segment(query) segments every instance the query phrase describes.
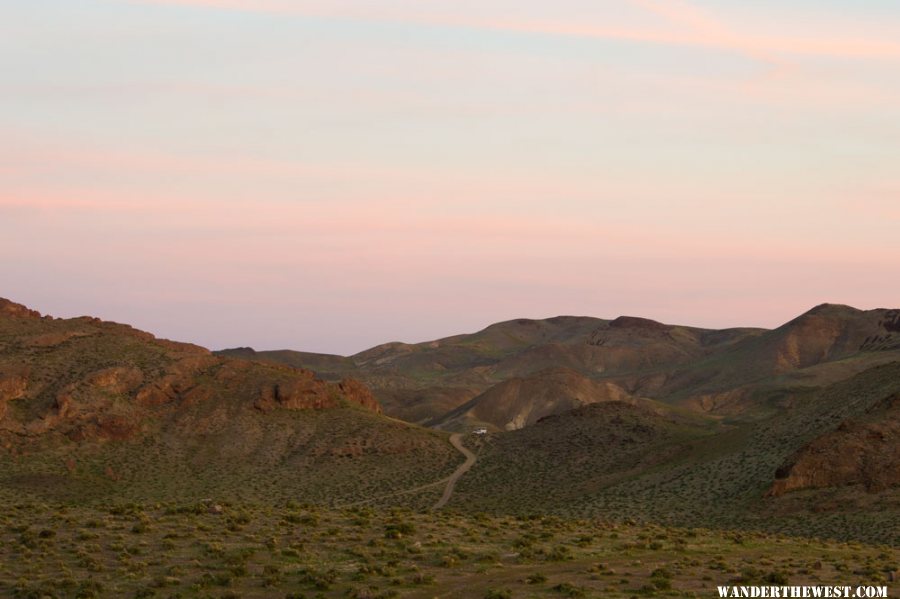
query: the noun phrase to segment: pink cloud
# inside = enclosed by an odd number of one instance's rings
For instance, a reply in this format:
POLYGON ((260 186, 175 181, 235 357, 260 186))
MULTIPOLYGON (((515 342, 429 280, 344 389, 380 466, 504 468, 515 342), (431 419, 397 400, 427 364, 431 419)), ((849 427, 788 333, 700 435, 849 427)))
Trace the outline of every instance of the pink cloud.
MULTIPOLYGON (((447 213, 414 203, 372 198, 357 204, 323 204, 268 202, 264 200, 222 201, 163 195, 135 194, 124 196, 109 190, 73 190, 69 192, 0 194, 0 213, 7 212, 40 228, 113 231, 126 253, 133 239, 155 239, 161 232, 174 237, 167 243, 185 255, 242 259, 291 262, 304 254, 337 267, 351 255, 367 255, 388 263, 424 266, 435 257, 469 256, 481 265, 490 260, 530 259, 543 263, 576 259, 624 262, 645 260, 662 261, 758 260, 818 263, 825 257, 835 263, 873 261, 871 248, 834 240, 827 250, 805 235, 759 237, 758 226, 743 231, 722 229, 702 223, 677 226, 667 220, 656 218, 628 223, 619 219, 541 214, 447 213), (216 239, 230 240, 222 247, 216 239)), ((888 253, 883 256, 887 264, 896 258, 888 253)), ((684 210, 702 210, 685 205, 684 210)))
POLYGON ((311 2, 297 3, 239 0, 140 0, 145 3, 178 6, 190 6, 326 18, 415 23, 429 25, 507 31, 538 34, 618 40, 665 45, 706 48, 743 54, 767 61, 780 61, 783 56, 813 56, 889 60, 900 60, 900 43, 890 38, 863 38, 832 35, 804 35, 776 36, 758 33, 743 32, 685 2, 666 3, 650 0, 632 0, 642 7, 680 26, 680 30, 602 26, 578 21, 553 21, 545 19, 483 18, 404 7, 402 11, 385 7, 363 9, 349 2, 322 4, 311 2))

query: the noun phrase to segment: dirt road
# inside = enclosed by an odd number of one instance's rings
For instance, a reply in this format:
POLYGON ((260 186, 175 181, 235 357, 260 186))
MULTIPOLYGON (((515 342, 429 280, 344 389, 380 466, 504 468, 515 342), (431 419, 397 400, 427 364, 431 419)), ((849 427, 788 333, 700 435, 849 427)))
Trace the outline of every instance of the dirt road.
POLYGON ((458 467, 456 471, 447 479, 447 483, 442 496, 432 509, 439 509, 445 506, 451 497, 457 480, 469 470, 476 463, 476 456, 462 444, 462 438, 460 433, 453 433, 450 438, 451 444, 460 452, 464 455, 466 459, 464 463, 458 467))
POLYGON ((473 466, 476 460, 476 456, 462 444, 462 434, 455 433, 450 436, 449 440, 453 447, 465 456, 465 461, 448 477, 411 488, 336 506, 340 508, 348 508, 366 504, 376 500, 385 499, 401 495, 417 493, 443 484, 445 487, 442 496, 431 509, 435 510, 444 507, 451 497, 457 480, 473 466))

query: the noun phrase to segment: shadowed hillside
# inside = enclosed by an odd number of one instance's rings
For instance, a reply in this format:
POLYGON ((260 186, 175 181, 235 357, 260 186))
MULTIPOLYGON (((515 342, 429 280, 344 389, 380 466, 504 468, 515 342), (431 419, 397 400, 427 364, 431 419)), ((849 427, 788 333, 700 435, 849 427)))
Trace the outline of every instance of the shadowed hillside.
POLYGON ((898 483, 896 399, 900 390, 900 362, 871 368, 847 380, 798 394, 775 415, 753 420, 719 420, 682 412, 664 414, 619 402, 594 404, 542 420, 518 431, 487 436, 471 474, 461 480, 452 506, 473 510, 521 513, 539 513, 645 519, 689 526, 762 528, 794 534, 900 542, 900 487, 898 483))
POLYGON ((900 484, 900 391, 885 398, 862 413, 844 421, 835 429, 819 436, 796 452, 776 471, 776 479, 770 493, 775 496, 799 489, 816 489, 860 485, 870 492, 879 492, 900 484))
POLYGON ((900 333, 897 324, 900 314, 899 310, 876 310, 862 311, 847 306, 822 304, 776 329, 754 337, 745 339, 722 352, 695 363, 675 373, 659 387, 659 392, 682 401, 693 402, 705 409, 717 412, 734 411, 733 407, 727 405, 757 389, 767 391, 777 388, 816 387, 842 380, 878 364, 894 362, 900 359, 900 333))
POLYGON ((714 330, 668 325, 644 318, 624 317, 608 320, 584 317, 559 317, 543 320, 521 319, 494 324, 481 331, 418 344, 388 343, 349 357, 287 351, 256 352, 248 348, 219 352, 263 361, 310 368, 331 381, 352 375, 368 384, 388 415, 454 431, 481 424, 499 430, 519 427, 542 416, 607 398, 648 398, 715 415, 754 419, 770 415, 794 395, 842 381, 871 367, 900 360, 900 310, 859 310, 846 306, 823 304, 772 331, 746 328, 714 330))

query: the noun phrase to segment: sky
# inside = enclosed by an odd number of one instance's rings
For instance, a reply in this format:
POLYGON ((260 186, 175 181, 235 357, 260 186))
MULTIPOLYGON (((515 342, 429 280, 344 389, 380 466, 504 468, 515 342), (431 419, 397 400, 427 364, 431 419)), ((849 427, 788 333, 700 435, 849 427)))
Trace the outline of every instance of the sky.
POLYGON ((0 295, 55 316, 93 315, 212 348, 245 346, 350 354, 389 340, 416 342, 479 329, 495 321, 569 314, 612 318, 623 314, 703 327, 776 326, 824 301, 863 308, 900 307, 900 5, 894 0, 756 0, 451 0, 5 0, 0 25, 0 295))

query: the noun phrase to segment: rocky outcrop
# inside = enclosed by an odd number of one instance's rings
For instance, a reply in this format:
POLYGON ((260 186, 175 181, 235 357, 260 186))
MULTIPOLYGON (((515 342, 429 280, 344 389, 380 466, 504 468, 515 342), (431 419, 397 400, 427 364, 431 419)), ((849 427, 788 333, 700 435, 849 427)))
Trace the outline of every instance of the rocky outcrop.
POLYGON ((279 408, 293 410, 312 409, 316 410, 337 407, 342 399, 362 406, 376 413, 381 413, 381 408, 369 389, 359 381, 352 379, 347 379, 334 386, 318 379, 312 371, 298 369, 289 371, 294 375, 290 380, 277 383, 264 385, 254 405, 257 409, 266 412, 279 408))
POLYGON ((338 384, 338 388, 345 399, 351 402, 359 404, 365 408, 377 413, 382 413, 382 408, 368 387, 356 379, 348 378, 342 381, 338 384))
POLYGON ((323 409, 337 406, 338 400, 334 394, 329 392, 327 384, 320 380, 316 379, 313 373, 309 371, 297 370, 294 378, 273 384, 265 384, 260 391, 260 395, 254 404, 257 409, 266 412, 279 408, 293 410, 316 409, 323 409))
POLYGON ((173 362, 167 367, 164 375, 147 383, 138 390, 135 398, 137 402, 146 406, 156 406, 169 403, 181 399, 186 399, 189 395, 196 400, 209 395, 198 383, 198 376, 219 361, 210 355, 202 354, 200 355, 190 355, 173 362))
POLYGON ((118 394, 131 392, 134 389, 142 382, 144 377, 141 370, 133 366, 116 366, 94 372, 85 379, 84 383, 88 386, 104 390, 108 392, 118 394))
POLYGON ((122 416, 110 415, 106 416, 98 415, 70 431, 66 436, 73 441, 98 440, 125 440, 135 436, 140 427, 139 423, 122 416))
POLYGON ((837 487, 847 485, 862 485, 868 492, 877 492, 900 483, 900 394, 888 398, 874 408, 866 422, 845 421, 835 430, 818 437, 795 453, 777 470, 775 480, 768 495, 777 496, 799 489, 837 487))
POLYGON ((50 439, 80 441, 126 440, 153 433, 165 422, 191 422, 185 430, 219 431, 235 418, 250 417, 278 408, 288 410, 323 410, 353 403, 377 413, 382 409, 366 386, 355 380, 327 384, 309 370, 217 356, 200 346, 161 339, 127 325, 86 317, 55 320, 7 300, 0 300, 0 425, 0 447, 13 448, 50 439), (21 400, 23 409, 9 410, 9 401, 21 400))
POLYGON ((0 372, 0 420, 3 419, 7 410, 7 402, 24 397, 28 382, 26 375, 15 373, 6 373, 0 372))
POLYGON ((0 297, 0 315, 18 318, 41 318, 41 314, 22 305, 0 297))

